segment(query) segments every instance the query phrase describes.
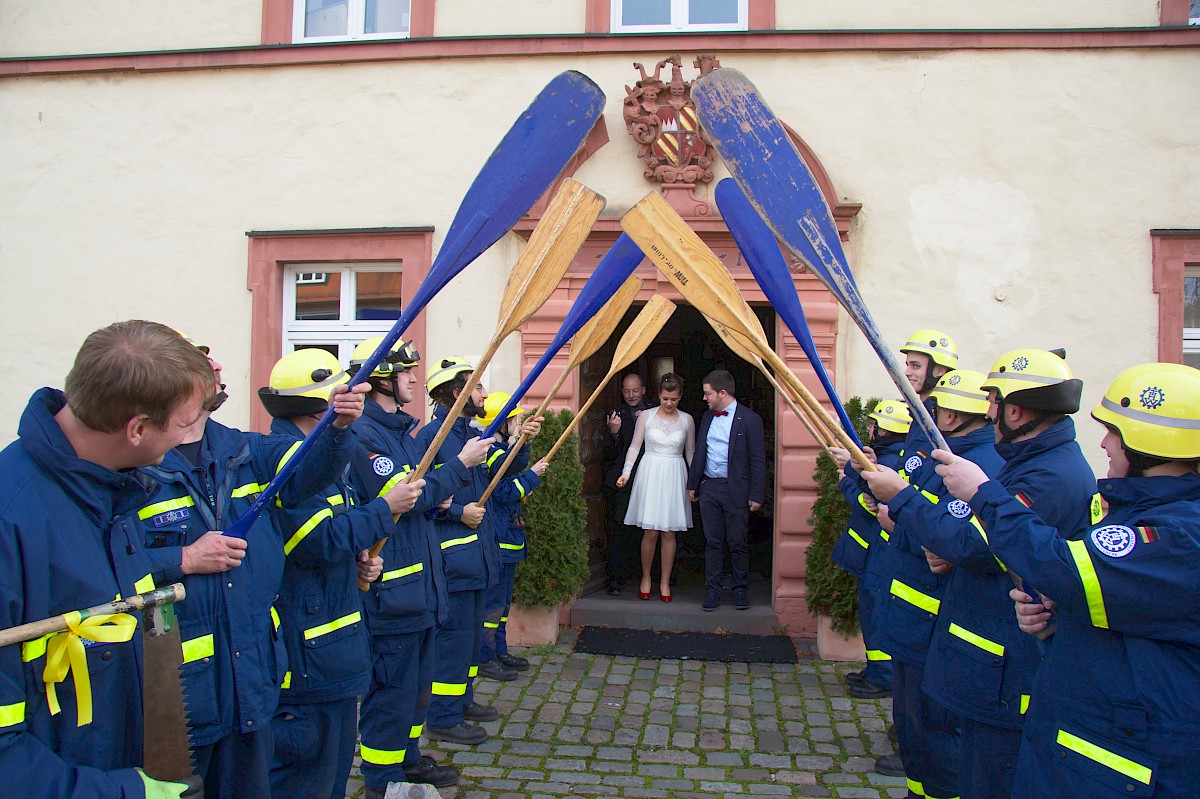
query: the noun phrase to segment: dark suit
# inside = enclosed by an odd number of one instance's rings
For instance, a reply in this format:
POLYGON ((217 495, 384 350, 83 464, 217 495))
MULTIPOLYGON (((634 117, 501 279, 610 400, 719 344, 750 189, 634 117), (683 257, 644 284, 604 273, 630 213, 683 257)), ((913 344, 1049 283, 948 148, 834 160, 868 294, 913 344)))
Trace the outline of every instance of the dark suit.
POLYGON ((745 589, 748 581, 749 552, 748 548, 749 502, 763 503, 765 499, 766 462, 763 420, 752 410, 738 402, 734 410, 729 437, 727 476, 723 480, 705 477, 708 454, 708 435, 714 416, 711 410, 704 414, 698 430, 695 455, 688 474, 688 490, 697 492, 706 541, 705 552, 705 584, 709 591, 720 591, 725 546, 729 547, 734 589, 745 589))
POLYGON ((621 428, 616 435, 608 434, 605 449, 607 466, 604 484, 604 491, 610 534, 606 574, 609 581, 623 582, 630 563, 637 562, 636 548, 642 532, 635 526, 624 525, 624 520, 628 507, 633 480, 640 457, 624 487, 617 489, 616 482, 622 473, 627 452, 632 442, 638 413, 655 406, 644 397, 639 405, 633 407, 624 402, 614 410, 621 418, 621 428))

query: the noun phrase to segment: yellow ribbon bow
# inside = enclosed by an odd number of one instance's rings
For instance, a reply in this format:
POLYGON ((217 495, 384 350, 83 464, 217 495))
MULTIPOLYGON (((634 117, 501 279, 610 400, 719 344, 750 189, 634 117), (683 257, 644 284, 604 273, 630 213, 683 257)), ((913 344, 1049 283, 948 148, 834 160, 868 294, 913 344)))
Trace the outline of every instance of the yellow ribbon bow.
POLYGON ((65 680, 68 673, 72 674, 75 686, 78 721, 77 726, 82 727, 92 722, 92 701, 90 680, 83 638, 100 643, 116 643, 130 641, 137 627, 137 619, 133 616, 125 613, 96 615, 84 619, 79 611, 73 611, 64 615, 69 631, 52 636, 47 643, 47 659, 42 678, 47 688, 47 701, 52 715, 57 715, 61 710, 56 693, 56 685, 65 680))

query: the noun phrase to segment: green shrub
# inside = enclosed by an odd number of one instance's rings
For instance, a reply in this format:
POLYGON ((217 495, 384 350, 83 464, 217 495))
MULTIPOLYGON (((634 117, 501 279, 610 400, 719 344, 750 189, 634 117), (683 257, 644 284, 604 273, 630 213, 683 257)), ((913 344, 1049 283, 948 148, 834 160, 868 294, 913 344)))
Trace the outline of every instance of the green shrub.
MULTIPOLYGON (((817 496, 809 521, 813 539, 806 552, 806 599, 809 612, 829 617, 834 630, 850 636, 858 630, 857 579, 829 559, 836 542, 847 526, 850 514, 850 507, 837 487, 841 474, 832 459, 822 451, 818 458, 814 477, 816 484, 817 496)), ((845 407, 861 439, 866 441, 867 414, 879 400, 870 398, 865 405, 858 396, 850 398, 845 407)))
MULTIPOLYGON (((576 595, 589 575, 586 526, 587 508, 582 495, 583 467, 580 461, 578 435, 573 432, 557 453, 543 477, 543 483, 527 497, 524 508, 529 557, 517 565, 513 602, 517 605, 553 608, 576 595)), ((532 443, 531 463, 542 457, 559 437, 574 416, 569 409, 547 413, 540 434, 532 443)))

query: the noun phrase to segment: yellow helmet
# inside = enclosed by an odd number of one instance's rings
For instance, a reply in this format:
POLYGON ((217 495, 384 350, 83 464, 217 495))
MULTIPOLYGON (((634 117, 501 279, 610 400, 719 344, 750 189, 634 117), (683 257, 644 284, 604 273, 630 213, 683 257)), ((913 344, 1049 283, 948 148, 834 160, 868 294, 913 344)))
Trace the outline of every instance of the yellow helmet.
POLYGON ((475 369, 470 362, 461 357, 454 356, 431 363, 427 373, 426 388, 429 393, 439 386, 452 380, 458 375, 465 372, 470 372, 475 369))
MULTIPOLYGON (((415 368, 420 362, 419 352, 412 341, 396 343, 388 354, 372 371, 371 377, 388 377, 396 373, 415 368)), ((376 336, 360 342, 354 349, 347 371, 350 375, 356 375, 362 365, 375 351, 384 340, 384 336, 376 336)))
MULTIPOLYGON (((485 429, 491 425, 510 398, 511 394, 504 392, 493 392, 488 395, 485 401, 484 406, 485 414, 479 423, 485 429)), ((509 413, 506 417, 507 420, 524 412, 523 408, 515 407, 509 413)))
POLYGON ((173 328, 186 342, 194 346, 206 355, 210 355, 210 346, 198 344, 188 333, 176 328, 173 328))
POLYGON ((324 413, 328 407, 328 397, 333 387, 349 382, 350 378, 333 355, 323 349, 305 348, 285 355, 276 363, 271 372, 268 386, 260 389, 258 393, 264 407, 272 417, 286 418, 324 413))
POLYGON ((913 352, 925 354, 931 358, 933 363, 951 369, 955 369, 959 358, 954 340, 945 333, 934 329, 923 329, 914 332, 900 349, 901 352, 913 352))
POLYGON ((897 400, 884 400, 877 403, 869 415, 869 417, 875 420, 877 427, 886 431, 902 435, 907 434, 911 425, 911 414, 905 402, 897 400))
POLYGON ((981 388, 986 379, 982 372, 963 369, 949 372, 942 376, 930 394, 931 398, 936 399, 938 407, 963 413, 984 416, 989 412, 989 401, 987 392, 981 388))
POLYGON ((1065 358, 1065 352, 1034 349, 1020 349, 1003 354, 993 365, 991 371, 981 387, 984 391, 995 390, 1002 402, 1030 409, 1071 415, 1079 410, 1083 381, 1074 378, 1065 358))
POLYGON ((1173 363, 1148 363, 1129 368, 1117 376, 1092 414, 1096 420, 1116 430, 1128 450, 1156 458, 1171 460, 1200 460, 1200 369, 1173 363))

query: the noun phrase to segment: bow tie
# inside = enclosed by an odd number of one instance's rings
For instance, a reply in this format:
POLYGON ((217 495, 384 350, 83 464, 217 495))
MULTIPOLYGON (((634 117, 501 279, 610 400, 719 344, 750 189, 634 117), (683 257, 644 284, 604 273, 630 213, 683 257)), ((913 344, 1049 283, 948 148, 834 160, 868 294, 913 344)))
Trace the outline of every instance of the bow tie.
POLYGON ((719 411, 714 411, 713 413, 714 417, 723 417, 729 415, 729 412, 726 410, 719 411))

